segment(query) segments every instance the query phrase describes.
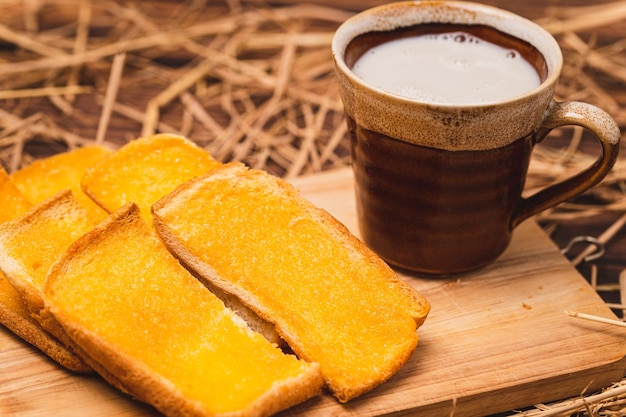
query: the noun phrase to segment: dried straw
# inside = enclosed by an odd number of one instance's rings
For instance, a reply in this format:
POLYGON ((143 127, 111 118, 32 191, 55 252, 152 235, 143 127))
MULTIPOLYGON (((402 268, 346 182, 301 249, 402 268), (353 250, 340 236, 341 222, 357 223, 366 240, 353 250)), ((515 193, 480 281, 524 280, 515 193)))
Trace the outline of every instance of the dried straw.
MULTIPOLYGON (((349 147, 329 47, 335 28, 352 14, 350 2, 319 0, 316 5, 284 0, 281 7, 270 7, 261 1, 184 2, 180 4, 161 2, 98 2, 90 0, 4 0, 0 26, 0 163, 11 173, 37 158, 93 142, 116 148, 138 136, 161 132, 185 133, 221 161, 238 160, 288 178, 349 165, 349 147)), ((626 1, 617 1, 593 6, 552 8, 538 22, 554 34, 564 50, 565 61, 561 81, 556 92, 558 100, 583 100, 605 109, 626 129, 626 92, 618 88, 626 82, 626 1)), ((586 195, 536 217, 547 231, 554 231, 577 219, 614 213, 617 220, 598 237, 607 248, 623 231, 626 220, 626 163, 620 159, 610 175, 586 195)), ((535 149, 525 192, 529 194, 586 168, 595 160, 587 134, 578 128, 559 128, 535 149)), ((624 408, 624 381, 602 393, 551 405, 543 405, 522 414, 530 416, 571 415, 605 416, 624 408)), ((626 272, 618 282, 598 284, 595 264, 590 279, 596 290, 620 294, 621 303, 608 305, 617 311, 626 310, 626 272)), ((572 263, 579 264, 589 250, 584 250, 572 263)), ((381 2, 364 0, 362 8, 381 2)))
MULTIPOLYGON (((95 143, 101 145, 104 141, 107 129, 113 109, 113 106, 117 96, 121 79, 123 69, 126 57, 126 53, 121 53, 116 55, 113 61, 112 68, 108 83, 104 102, 99 121, 95 139, 95 143)), ((71 75, 76 74, 73 70, 71 75)))
POLYGON ((548 405, 542 404, 537 405, 535 409, 515 414, 519 417, 555 417, 578 416, 591 416, 596 417, 607 416, 623 416, 626 405, 626 382, 622 381, 606 389, 600 393, 585 396, 583 392, 580 397, 548 405))

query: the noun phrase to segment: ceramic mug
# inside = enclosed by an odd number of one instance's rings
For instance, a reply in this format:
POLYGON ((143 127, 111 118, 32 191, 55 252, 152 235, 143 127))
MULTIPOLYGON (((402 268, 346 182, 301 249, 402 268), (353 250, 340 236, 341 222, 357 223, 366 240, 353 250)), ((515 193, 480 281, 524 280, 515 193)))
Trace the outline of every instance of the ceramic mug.
POLYGON ((337 77, 350 137, 357 207, 361 236, 366 244, 392 265, 426 275, 446 275, 478 269, 497 259, 509 244, 514 228, 529 217, 583 193, 598 183, 609 173, 618 155, 620 134, 617 124, 606 112, 589 104, 578 102, 556 102, 553 96, 562 66, 562 54, 557 42, 549 33, 531 21, 510 12, 477 3, 449 1, 393 3, 369 9, 345 21, 336 31, 332 45, 337 77), (354 63, 372 47, 399 37, 427 33, 433 30, 441 32, 462 30, 496 44, 516 48, 536 70, 540 78, 539 86, 509 98, 487 103, 448 104, 409 98, 369 85, 353 72, 354 63), (553 129, 565 125, 578 125, 590 130, 601 145, 601 154, 592 166, 557 184, 549 186, 528 197, 522 195, 533 147, 553 129))

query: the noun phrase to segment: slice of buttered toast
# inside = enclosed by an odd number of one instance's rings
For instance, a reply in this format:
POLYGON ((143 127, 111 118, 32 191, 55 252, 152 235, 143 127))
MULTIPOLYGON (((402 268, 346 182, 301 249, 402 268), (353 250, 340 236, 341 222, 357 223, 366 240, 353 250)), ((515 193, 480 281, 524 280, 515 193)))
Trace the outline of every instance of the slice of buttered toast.
POLYGON ((340 402, 345 402, 369 390, 391 377, 409 358, 418 342, 416 330, 424 321, 429 311, 429 304, 417 291, 399 279, 385 263, 329 214, 308 202, 289 184, 263 171, 251 170, 240 164, 232 163, 185 184, 153 206, 154 226, 170 250, 194 270, 203 279, 238 297, 265 319, 275 324, 278 332, 300 358, 320 364, 326 384, 340 402))
POLYGON ((9 282, 18 292, 24 301, 32 317, 36 319, 42 327, 67 346, 66 336, 60 327, 46 312, 43 297, 43 286, 49 269, 75 240, 93 228, 93 220, 75 198, 70 190, 65 190, 39 204, 22 216, 10 221, 0 224, 0 268, 9 282))
POLYGON ((61 256, 74 240, 92 229, 92 223, 85 209, 77 201, 70 190, 66 190, 57 194, 38 205, 24 215, 13 220, 0 224, 0 268, 14 288, 21 294, 33 315, 37 315, 44 307, 43 295, 43 286, 48 270, 61 256))
POLYGON ((138 205, 144 219, 149 225, 152 221, 150 207, 157 200, 170 192, 183 182, 205 173, 214 167, 220 165, 208 152, 182 136, 167 134, 158 134, 153 136, 132 140, 114 153, 86 171, 81 181, 81 187, 96 203, 110 213, 131 202, 138 205))
MULTIPOLYGON (((41 325, 30 316, 30 312, 20 294, 9 282, 0 269, 0 323, 16 335, 37 348, 59 364, 70 370, 77 372, 88 372, 89 368, 85 365, 83 361, 70 351, 60 342, 41 327, 41 325)), ((2 167, 0 167, 0 224, 13 219, 26 213, 31 207, 30 203, 24 198, 2 167)))
MULTIPOLYGON (((148 224, 152 224, 151 208, 152 204, 172 191, 181 184, 222 165, 207 152, 185 137, 169 134, 158 134, 151 136, 137 139, 129 143, 87 171, 81 182, 83 191, 109 212, 112 212, 131 202, 137 204, 144 219, 148 224)), ((284 344, 276 332, 273 325, 260 318, 250 309, 241 303, 238 298, 222 291, 218 288, 209 288, 224 301, 228 307, 236 311, 256 331, 260 332, 273 343, 284 344)), ((205 285, 211 286, 210 282, 205 285)))
POLYGON ((82 192, 80 182, 86 170, 104 158, 110 155, 113 151, 102 146, 90 145, 73 149, 44 158, 39 159, 12 174, 11 180, 30 203, 34 205, 40 203, 58 193, 67 189, 71 190, 77 200, 88 212, 90 216, 96 223, 104 219, 109 214, 82 192))
POLYGON ((283 352, 259 334, 250 330, 244 322, 230 310, 171 255, 153 230, 141 218, 138 207, 131 203, 118 210, 100 225, 72 245, 61 260, 52 267, 45 286, 45 296, 48 308, 77 346, 91 357, 96 359, 103 368, 117 379, 117 386, 169 416, 266 416, 303 401, 319 393, 323 382, 317 365, 307 363, 283 352))

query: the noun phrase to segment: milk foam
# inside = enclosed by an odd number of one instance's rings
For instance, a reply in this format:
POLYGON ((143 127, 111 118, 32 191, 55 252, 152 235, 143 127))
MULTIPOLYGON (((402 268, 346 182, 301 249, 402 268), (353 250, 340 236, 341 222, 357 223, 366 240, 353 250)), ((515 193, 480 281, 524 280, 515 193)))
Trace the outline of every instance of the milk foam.
POLYGON ((393 40, 370 49, 354 65, 353 72, 367 83, 388 92, 420 101, 449 104, 476 104, 496 102, 522 94, 535 88, 540 84, 539 76, 533 67, 515 50, 507 49, 462 32, 431 34, 393 40))

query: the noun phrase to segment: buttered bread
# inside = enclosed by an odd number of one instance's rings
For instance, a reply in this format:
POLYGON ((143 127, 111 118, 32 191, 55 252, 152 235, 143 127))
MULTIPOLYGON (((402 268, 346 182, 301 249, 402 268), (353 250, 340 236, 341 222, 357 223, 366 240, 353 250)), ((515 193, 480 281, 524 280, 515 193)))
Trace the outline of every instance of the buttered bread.
POLYGON ((151 223, 150 207, 157 200, 170 192, 183 182, 205 173, 214 167, 220 165, 210 154, 182 136, 167 134, 158 134, 153 136, 132 140, 114 153, 86 171, 81 182, 81 187, 94 201, 108 212, 112 213, 126 204, 132 202, 138 205, 145 221, 151 223))
POLYGON ((48 272, 53 263, 57 261, 74 241, 92 228, 94 223, 83 206, 79 204, 69 189, 61 192, 39 204, 22 216, 10 221, 0 224, 0 268, 9 282, 18 292, 24 301, 32 317, 36 319, 40 325, 67 346, 66 336, 55 321, 46 312, 43 297, 43 286, 48 272))
POLYGON ((278 332, 300 358, 319 364, 326 384, 340 402, 344 402, 361 395, 389 378, 407 361, 418 343, 417 329, 424 321, 429 311, 429 304, 418 292, 397 277, 394 271, 329 214, 315 207, 285 182, 263 171, 251 170, 240 164, 232 163, 213 170, 207 174, 184 184, 153 206, 154 226, 169 249, 204 280, 239 298, 262 317, 275 324, 278 332))
POLYGON ((36 315, 44 306, 42 295, 43 286, 48 270, 61 256, 70 245, 74 241, 92 228, 92 224, 85 209, 76 201, 71 191, 67 190, 59 193, 35 207, 23 216, 11 221, 0 224, 0 267, 9 281, 23 296, 32 313, 36 315))
POLYGON ((10 178, 7 172, 0 166, 0 223, 13 219, 23 214, 30 209, 32 205, 17 188, 10 178))
POLYGON ((141 219, 137 205, 129 204, 114 213, 104 222, 72 245, 61 260, 51 270, 45 286, 45 296, 48 308, 74 342, 117 380, 114 384, 169 416, 267 416, 319 394, 323 382, 317 365, 307 363, 283 352, 259 334, 250 330, 244 322, 230 310, 171 255, 152 229, 141 219))
MULTIPOLYGON (((9 282, 0 269, 0 323, 25 341, 39 349, 49 357, 67 369, 77 372, 89 372, 90 370, 80 358, 66 348, 63 344, 42 328, 40 324, 30 316, 30 312, 20 294, 9 282)), ((31 204, 27 201, 12 182, 4 169, 0 166, 0 224, 23 215, 31 208, 31 204)))
MULTIPOLYGON (((152 204, 175 189, 179 185, 222 165, 218 162, 206 151, 184 137, 170 134, 158 134, 151 136, 137 139, 128 143, 113 154, 88 170, 81 182, 83 190, 108 212, 112 212, 131 202, 139 206, 142 217, 148 224, 152 224, 151 208, 152 204)), ((206 283, 215 294, 219 296, 226 305, 246 320, 253 329, 261 333, 270 341, 279 344, 283 344, 273 325, 260 318, 250 309, 241 303, 238 298, 206 283)))
POLYGON ((88 212, 90 217, 96 222, 103 220, 108 214, 91 199, 82 192, 80 182, 87 169, 112 153, 110 149, 96 145, 90 145, 60 153, 44 158, 36 160, 27 166, 17 171, 11 175, 11 180, 27 200, 33 205, 38 204, 58 193, 70 189, 77 200, 88 212))

